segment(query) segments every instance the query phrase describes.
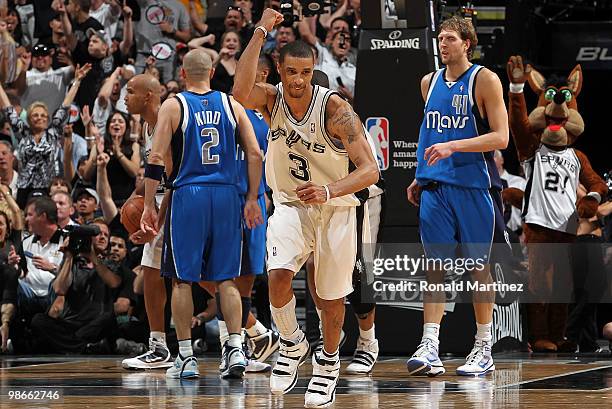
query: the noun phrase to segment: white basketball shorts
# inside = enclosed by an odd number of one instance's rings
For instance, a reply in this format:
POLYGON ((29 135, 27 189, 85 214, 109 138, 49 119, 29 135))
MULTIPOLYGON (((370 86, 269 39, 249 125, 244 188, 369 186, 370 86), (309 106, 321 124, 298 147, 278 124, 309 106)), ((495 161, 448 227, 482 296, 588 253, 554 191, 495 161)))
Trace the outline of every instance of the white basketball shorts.
POLYGON ((161 266, 161 262, 163 239, 164 238, 163 227, 152 241, 145 244, 143 250, 141 265, 147 267, 153 268, 159 270, 160 270, 161 266))
POLYGON ((267 238, 267 253, 268 271, 276 269, 286 269, 297 273, 308 258, 310 254, 314 253, 316 291, 319 297, 326 300, 340 299, 353 292, 352 275, 356 259, 357 249, 356 208, 351 206, 307 205, 297 201, 288 203, 275 203, 275 210, 268 223, 267 238))

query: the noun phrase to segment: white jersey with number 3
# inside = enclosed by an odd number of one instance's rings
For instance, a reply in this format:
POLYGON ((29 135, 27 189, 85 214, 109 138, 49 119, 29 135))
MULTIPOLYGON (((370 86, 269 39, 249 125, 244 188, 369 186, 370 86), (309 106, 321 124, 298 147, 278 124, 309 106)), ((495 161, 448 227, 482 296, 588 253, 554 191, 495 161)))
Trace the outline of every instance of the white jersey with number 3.
POLYGON ((578 217, 576 208, 577 194, 581 164, 573 148, 568 148, 558 151, 550 149, 542 144, 533 157, 523 163, 525 175, 528 181, 525 193, 523 208, 524 221, 571 234, 576 234, 578 223, 578 217))
MULTIPOLYGON (((317 185, 327 185, 347 176, 349 172, 349 158, 346 150, 338 146, 327 133, 325 127, 325 108, 330 97, 334 92, 323 87, 314 86, 311 102, 303 119, 299 121, 294 118, 284 100, 282 82, 277 85, 278 92, 272 113, 268 148, 266 156, 266 181, 272 190, 275 202, 284 203, 300 201, 294 189, 310 181, 317 185)), ((334 206, 356 206, 360 203, 354 194, 344 196, 331 199, 327 204, 334 206)))

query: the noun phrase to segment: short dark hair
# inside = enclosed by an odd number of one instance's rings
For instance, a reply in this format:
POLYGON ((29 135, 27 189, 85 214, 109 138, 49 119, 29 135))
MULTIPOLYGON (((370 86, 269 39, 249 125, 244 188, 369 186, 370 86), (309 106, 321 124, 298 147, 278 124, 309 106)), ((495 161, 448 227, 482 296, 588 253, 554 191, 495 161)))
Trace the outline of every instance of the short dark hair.
POLYGON ((301 58, 310 58, 314 60, 314 55, 310 45, 305 42, 301 40, 297 40, 287 44, 280 49, 279 61, 282 65, 286 56, 301 58))
POLYGON ((273 61, 269 55, 267 54, 261 53, 258 60, 258 65, 260 64, 262 65, 269 70, 273 70, 273 61))
POLYGON ((46 196, 42 196, 35 199, 30 203, 34 205, 34 210, 36 214, 40 216, 41 214, 46 213, 48 221, 56 225, 58 221, 57 211, 57 207, 54 201, 50 197, 46 196))

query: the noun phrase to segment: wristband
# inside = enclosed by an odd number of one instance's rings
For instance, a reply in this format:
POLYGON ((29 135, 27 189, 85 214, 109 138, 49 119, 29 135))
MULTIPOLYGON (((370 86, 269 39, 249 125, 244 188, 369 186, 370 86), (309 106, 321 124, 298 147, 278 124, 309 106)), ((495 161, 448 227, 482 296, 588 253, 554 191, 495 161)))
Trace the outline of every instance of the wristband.
POLYGON ((151 164, 146 164, 145 169, 144 177, 156 180, 159 182, 163 179, 162 178, 164 171, 164 167, 163 165, 151 164))
POLYGON ((327 185, 323 185, 324 190, 325 188, 326 194, 326 198, 325 203, 327 203, 330 199, 331 197, 329 189, 327 185))
POLYGON ((524 85, 526 84, 522 83, 510 83, 509 87, 509 91, 512 93, 523 93, 524 85))
POLYGON ((263 38, 266 39, 268 35, 268 32, 265 27, 261 26, 257 26, 254 30, 254 32, 258 30, 258 29, 261 30, 264 36, 263 38))
POLYGON ((601 203, 601 195, 599 193, 595 192, 590 192, 585 196, 589 196, 592 197, 596 199, 598 203, 601 203))

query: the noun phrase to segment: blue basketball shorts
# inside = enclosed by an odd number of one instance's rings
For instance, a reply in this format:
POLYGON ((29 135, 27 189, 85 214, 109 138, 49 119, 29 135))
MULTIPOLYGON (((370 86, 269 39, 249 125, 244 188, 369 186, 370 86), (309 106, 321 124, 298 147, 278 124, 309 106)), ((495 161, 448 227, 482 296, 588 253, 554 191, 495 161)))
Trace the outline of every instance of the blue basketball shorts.
POLYGON ((242 218, 239 194, 233 185, 186 185, 172 190, 164 227, 164 240, 162 256, 162 275, 168 277, 190 282, 209 281, 221 281, 234 278, 239 275, 241 262, 242 218))
POLYGON ((507 243, 500 191, 493 189, 486 189, 468 188, 440 183, 435 183, 424 187, 421 193, 419 212, 419 223, 421 239, 427 258, 454 258, 459 257, 473 259, 481 259, 486 263, 490 263, 492 243, 507 243))
MULTIPOLYGON (((258 195, 258 203, 261 210, 264 223, 250 230, 243 222, 242 262, 241 275, 258 275, 263 274, 265 265, 267 217, 266 206, 264 194, 258 195)), ((240 198, 242 211, 244 211, 246 197, 241 195, 240 198)))

